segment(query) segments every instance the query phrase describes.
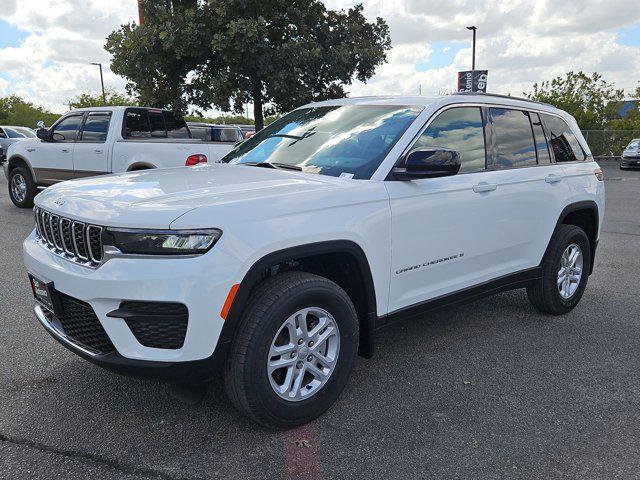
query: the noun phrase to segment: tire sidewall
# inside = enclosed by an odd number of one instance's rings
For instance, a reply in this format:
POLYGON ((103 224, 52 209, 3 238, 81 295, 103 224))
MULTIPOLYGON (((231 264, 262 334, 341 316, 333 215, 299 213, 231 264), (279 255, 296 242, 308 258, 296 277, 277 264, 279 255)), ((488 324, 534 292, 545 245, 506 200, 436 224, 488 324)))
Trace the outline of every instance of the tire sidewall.
POLYGON ((265 314, 251 342, 249 356, 245 372, 245 381, 252 381, 255 388, 256 399, 270 416, 280 424, 297 424, 317 417, 334 403, 347 383, 355 362, 358 345, 358 324, 355 312, 346 294, 337 295, 335 290, 324 285, 310 287, 298 288, 291 290, 284 301, 275 303, 265 314), (268 353, 274 337, 286 319, 297 311, 310 307, 319 307, 329 312, 337 323, 340 335, 340 347, 337 364, 328 381, 317 393, 307 399, 295 402, 287 401, 279 397, 271 386, 267 370, 268 353))

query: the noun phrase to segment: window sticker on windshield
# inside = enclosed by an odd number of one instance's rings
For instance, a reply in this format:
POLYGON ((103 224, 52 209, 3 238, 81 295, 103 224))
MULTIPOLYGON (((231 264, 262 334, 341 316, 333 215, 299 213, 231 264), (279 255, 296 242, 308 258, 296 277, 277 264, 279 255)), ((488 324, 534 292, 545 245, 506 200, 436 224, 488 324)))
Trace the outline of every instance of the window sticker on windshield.
POLYGON ((342 172, 339 177, 340 178, 352 179, 354 176, 354 174, 352 173, 342 172))

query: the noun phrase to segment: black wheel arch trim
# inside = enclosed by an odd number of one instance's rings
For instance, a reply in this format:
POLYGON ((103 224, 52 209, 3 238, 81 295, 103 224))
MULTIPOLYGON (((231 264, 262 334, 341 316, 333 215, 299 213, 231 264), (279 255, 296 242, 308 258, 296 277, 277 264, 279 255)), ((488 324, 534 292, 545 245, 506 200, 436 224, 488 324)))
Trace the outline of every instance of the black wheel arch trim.
POLYGON ((7 160, 7 167, 9 172, 14 168, 16 168, 15 161, 25 164, 29 170, 31 174, 33 180, 37 185, 37 179, 34 170, 26 158, 18 154, 14 154, 9 158, 7 160))
MULTIPOLYGON (((593 271, 594 262, 596 251, 598 244, 599 220, 599 211, 597 203, 592 200, 585 200, 572 203, 564 207, 558 218, 557 222, 549 242, 547 249, 548 250, 551 240, 555 234, 559 226, 563 224, 570 213, 582 210, 590 210, 593 212, 595 221, 594 230, 595 234, 593 239, 589 238, 590 248, 590 257, 589 276, 593 271)), ((546 256, 547 251, 545 251, 546 256)))
POLYGON ((367 307, 366 318, 359 319, 364 323, 364 328, 361 334, 360 354, 369 358, 373 352, 373 340, 372 336, 377 316, 376 295, 373 278, 367 257, 360 245, 350 240, 330 240, 291 247, 269 253, 262 257, 251 266, 241 282, 222 329, 214 355, 226 355, 233 340, 244 309, 252 291, 260 282, 266 278, 265 274, 270 267, 292 259, 298 260, 323 254, 344 253, 351 255, 355 260, 362 278, 367 307))

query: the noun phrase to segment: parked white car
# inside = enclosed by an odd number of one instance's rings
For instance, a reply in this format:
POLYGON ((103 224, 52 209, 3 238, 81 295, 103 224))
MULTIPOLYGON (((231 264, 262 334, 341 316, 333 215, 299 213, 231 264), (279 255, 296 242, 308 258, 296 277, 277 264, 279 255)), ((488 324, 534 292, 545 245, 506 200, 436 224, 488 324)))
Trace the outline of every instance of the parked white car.
POLYGON ((14 145, 6 152, 7 160, 3 168, 8 181, 10 198, 17 207, 31 207, 39 187, 45 187, 64 180, 126 171, 183 166, 191 166, 202 163, 218 161, 233 148, 233 144, 226 142, 205 142, 192 138, 186 123, 171 112, 150 108, 121 106, 79 109, 67 113, 48 129, 40 129, 37 133, 39 138, 24 140, 14 145))
POLYGON ((525 287, 532 304, 544 313, 565 314, 579 303, 591 274, 604 212, 604 184, 601 172, 571 115, 547 105, 508 97, 473 94, 430 99, 423 97, 352 98, 309 104, 286 115, 235 148, 220 164, 132 173, 63 183, 47 189, 36 198, 36 228, 24 243, 24 258, 37 302, 34 313, 47 331, 67 348, 86 359, 111 370, 160 377, 175 382, 201 382, 222 368, 228 397, 239 410, 262 425, 287 428, 314 419, 333 404, 347 383, 357 355, 371 356, 376 332, 394 321, 505 290, 525 287))

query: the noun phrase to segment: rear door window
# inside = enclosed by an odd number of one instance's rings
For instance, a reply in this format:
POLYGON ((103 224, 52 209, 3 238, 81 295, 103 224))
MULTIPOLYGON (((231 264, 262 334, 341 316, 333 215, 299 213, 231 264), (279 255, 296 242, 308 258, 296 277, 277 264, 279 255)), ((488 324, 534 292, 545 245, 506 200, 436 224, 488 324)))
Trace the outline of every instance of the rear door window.
POLYGON ((81 135, 81 142, 99 142, 101 143, 106 141, 111 116, 110 113, 90 113, 87 117, 81 135))
POLYGON ((139 138, 150 138, 151 134, 150 129, 147 110, 141 109, 128 109, 125 116, 123 136, 126 138, 138 139, 139 138))
POLYGON ((148 113, 151 132, 151 137, 160 138, 166 138, 167 134, 163 112, 160 110, 149 110, 148 113))
POLYGON ((536 151, 531 123, 528 113, 524 111, 504 108, 489 108, 493 134, 493 144, 491 150, 491 163, 490 168, 497 169, 525 167, 537 164, 536 151))
POLYGON ((168 138, 184 138, 182 139, 192 138, 190 135, 189 129, 185 121, 181 118, 177 118, 173 112, 164 111, 163 113, 166 125, 167 135, 168 138))
POLYGON ((542 114, 549 137, 549 142, 551 146, 556 162, 562 162, 583 161, 586 159, 586 155, 572 131, 565 121, 555 115, 542 114))
POLYGON ((460 173, 477 172, 485 169, 485 144, 482 115, 479 107, 457 107, 446 110, 438 115, 429 125, 427 129, 422 133, 412 148, 438 147, 457 151, 460 155, 461 163, 460 173))

